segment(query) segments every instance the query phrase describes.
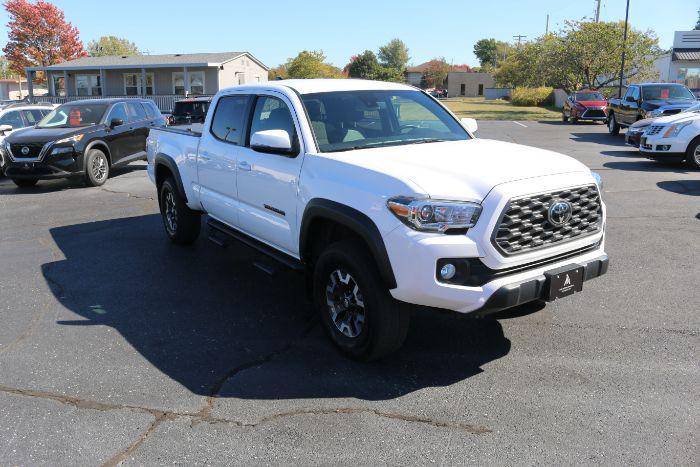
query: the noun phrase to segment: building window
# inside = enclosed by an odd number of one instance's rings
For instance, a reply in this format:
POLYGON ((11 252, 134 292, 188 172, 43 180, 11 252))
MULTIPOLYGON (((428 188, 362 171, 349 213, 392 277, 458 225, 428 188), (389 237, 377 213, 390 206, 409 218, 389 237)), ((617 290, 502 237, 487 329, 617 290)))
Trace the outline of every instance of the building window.
POLYGON ((57 96, 65 96, 66 94, 66 90, 64 78, 63 76, 53 76, 54 95, 57 96))
MULTIPOLYGON (((205 86, 205 73, 202 71, 197 71, 193 72, 188 72, 188 76, 190 87, 190 94, 204 94, 205 86)), ((184 78, 184 72, 173 72, 173 93, 177 95, 184 95, 186 90, 184 78)))
POLYGON ((700 68, 696 67, 691 68, 681 67, 678 71, 676 82, 684 84, 692 90, 697 92, 700 88, 700 68))
POLYGON ((484 94, 484 86, 483 84, 479 84, 478 87, 478 94, 479 96, 483 96, 484 94))
POLYGON ((460 84, 460 94, 461 96, 465 96, 466 90, 466 85, 464 84, 460 84))
MULTIPOLYGON (((143 95, 142 90, 142 73, 124 73, 124 95, 129 96, 134 96, 143 95)), ((153 73, 146 73, 146 80, 145 95, 154 95, 153 81, 154 83, 154 77, 153 73)))
POLYGON ((101 90, 100 75, 76 75, 75 79, 76 87, 76 95, 81 96, 101 96, 101 90))

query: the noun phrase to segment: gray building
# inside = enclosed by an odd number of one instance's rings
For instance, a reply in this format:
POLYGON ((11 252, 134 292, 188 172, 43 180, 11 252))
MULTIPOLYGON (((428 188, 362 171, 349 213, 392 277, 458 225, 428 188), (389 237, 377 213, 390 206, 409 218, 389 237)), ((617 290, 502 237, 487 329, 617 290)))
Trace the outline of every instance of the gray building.
POLYGON ((673 48, 671 53, 664 55, 656 59, 655 64, 661 81, 682 83, 686 85, 698 95, 700 95, 700 30, 695 30, 691 31, 679 31, 675 32, 673 48))
POLYGON ((218 53, 176 54, 158 55, 86 57, 45 67, 27 67, 27 73, 29 94, 33 97, 33 78, 36 71, 45 71, 48 87, 48 96, 42 96, 39 100, 59 103, 79 99, 101 97, 145 97, 153 99, 162 111, 170 111, 175 100, 189 95, 213 95, 220 89, 240 84, 267 81, 269 68, 248 52, 224 52, 218 53))

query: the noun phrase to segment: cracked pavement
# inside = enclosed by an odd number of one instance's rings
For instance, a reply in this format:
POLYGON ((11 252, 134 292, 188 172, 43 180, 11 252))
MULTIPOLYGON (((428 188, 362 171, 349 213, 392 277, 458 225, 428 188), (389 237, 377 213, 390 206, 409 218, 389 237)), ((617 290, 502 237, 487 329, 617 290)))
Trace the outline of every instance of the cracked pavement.
POLYGON ((542 307, 528 306, 503 314, 500 320, 475 320, 453 314, 416 311, 405 347, 388 359, 367 365, 348 361, 337 354, 324 337, 306 303, 302 278, 288 271, 269 277, 251 265, 257 254, 239 245, 223 250, 203 238, 190 248, 173 247, 164 237, 152 187, 141 163, 117 171, 103 188, 86 188, 68 181, 41 182, 35 190, 20 190, 0 177, 0 296, 0 465, 104 464, 394 464, 417 463, 462 464, 691 464, 697 462, 699 422, 700 256, 700 172, 644 160, 600 125, 545 123, 480 122, 480 137, 514 141, 570 154, 602 174, 608 211, 607 249, 612 261, 608 275, 585 284, 583 293, 542 307))

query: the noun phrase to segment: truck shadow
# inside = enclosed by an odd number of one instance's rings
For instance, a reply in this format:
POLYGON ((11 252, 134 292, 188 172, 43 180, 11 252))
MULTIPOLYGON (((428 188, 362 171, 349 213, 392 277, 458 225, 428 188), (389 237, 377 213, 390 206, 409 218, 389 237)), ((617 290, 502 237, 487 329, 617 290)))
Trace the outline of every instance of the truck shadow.
MULTIPOLYGON (((9 178, 2 176, 0 179, 0 195, 7 195, 38 194, 57 192, 76 189, 85 189, 87 186, 81 177, 75 177, 63 179, 43 180, 39 181, 36 186, 28 188, 21 188, 16 186, 9 178)), ((125 166, 117 167, 111 171, 106 187, 109 187, 110 181, 137 172, 145 172, 147 168, 146 164, 142 165, 129 164, 125 166)))
POLYGON ((333 397, 352 397, 370 400, 391 399, 426 387, 447 386, 480 373, 482 365, 507 355, 511 345, 498 321, 468 319, 461 316, 423 311, 416 312, 407 341, 400 351, 382 361, 369 364, 356 363, 339 355, 322 333, 305 297, 303 277, 292 272, 280 271, 274 276, 265 275, 251 264, 256 254, 241 245, 223 250, 202 238, 192 247, 176 247, 166 240, 159 215, 140 216, 54 228, 49 231, 66 259, 42 265, 42 272, 56 298, 79 317, 74 320, 62 320, 56 324, 73 327, 76 333, 84 326, 108 326, 116 330, 144 358, 156 369, 196 394, 259 399, 333 397))
POLYGON ((595 143, 610 146, 624 147, 632 149, 632 146, 626 144, 623 135, 613 136, 607 133, 599 132, 580 133, 576 132, 571 133, 571 140, 575 142, 595 143))

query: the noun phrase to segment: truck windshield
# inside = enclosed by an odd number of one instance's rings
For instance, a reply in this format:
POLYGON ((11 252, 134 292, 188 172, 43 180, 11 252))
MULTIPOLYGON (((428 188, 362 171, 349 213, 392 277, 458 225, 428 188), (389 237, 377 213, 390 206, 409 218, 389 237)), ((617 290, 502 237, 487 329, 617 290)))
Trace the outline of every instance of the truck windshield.
POLYGON ((471 138, 467 132, 443 107, 430 97, 419 91, 404 90, 380 91, 345 91, 308 94, 302 96, 319 148, 321 152, 334 152, 385 146, 393 146, 443 141, 467 140, 471 138))
POLYGON ((643 100, 670 99, 679 99, 696 100, 695 95, 686 87, 682 85, 674 85, 670 84, 668 85, 651 85, 643 86, 643 100))
POLYGON ((69 104, 58 107, 52 111, 37 124, 37 128, 66 128, 90 126, 98 124, 101 120, 108 106, 105 104, 69 104))

